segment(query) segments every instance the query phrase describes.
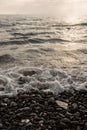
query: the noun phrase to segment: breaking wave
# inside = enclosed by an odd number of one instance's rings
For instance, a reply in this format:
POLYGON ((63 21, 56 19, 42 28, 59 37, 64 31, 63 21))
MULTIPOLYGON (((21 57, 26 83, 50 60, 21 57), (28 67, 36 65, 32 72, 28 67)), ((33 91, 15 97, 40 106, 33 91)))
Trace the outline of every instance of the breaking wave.
POLYGON ((23 91, 30 91, 32 89, 37 89, 48 92, 48 91, 52 91, 53 93, 57 95, 59 93, 63 92, 65 90, 67 91, 73 88, 78 90, 81 89, 87 90, 87 71, 85 70, 79 70, 81 71, 74 69, 76 70, 71 70, 71 72, 64 71, 61 69, 53 68, 55 69, 50 69, 32 68, 13 68, 8 70, 0 71, 0 96, 12 96, 17 94, 18 92, 23 91))

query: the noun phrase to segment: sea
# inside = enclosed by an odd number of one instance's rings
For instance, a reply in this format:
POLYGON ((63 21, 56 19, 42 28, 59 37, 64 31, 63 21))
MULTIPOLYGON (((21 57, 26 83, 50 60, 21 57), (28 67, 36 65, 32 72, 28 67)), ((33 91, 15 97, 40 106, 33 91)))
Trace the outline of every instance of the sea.
MULTIPOLYGON (((86 61, 87 55, 87 16, 83 16, 77 17, 73 16, 56 17, 41 17, 37 16, 19 15, 0 15, 0 48, 5 48, 4 52, 0 54, 0 59, 1 57, 0 64, 0 96, 10 96, 15 95, 20 91, 24 91, 34 89, 39 89, 45 91, 53 91, 55 95, 65 90, 73 89, 71 88, 75 87, 78 89, 83 89, 87 90, 87 59, 86 61), (46 60, 46 56, 50 55, 51 58, 53 54, 52 46, 55 46, 55 49, 58 44, 62 44, 59 46, 65 46, 69 45, 72 48, 73 45, 79 47, 77 46, 81 45, 85 47, 82 50, 84 54, 82 56, 80 53, 76 53, 81 59, 85 58, 84 66, 78 69, 78 65, 71 69, 71 71, 65 71, 69 68, 67 67, 66 66, 66 70, 63 70, 60 65, 58 68, 53 66, 50 69, 49 65, 43 68, 40 67, 44 65, 39 66, 38 64, 36 67, 36 63, 39 62, 40 64, 40 60, 38 62, 38 57, 39 56, 39 57, 43 54, 46 60), (5 58, 9 59, 9 55, 2 54, 6 51, 7 46, 13 46, 15 45, 19 46, 18 45, 22 48, 22 52, 19 54, 24 56, 23 47, 25 44, 27 47, 32 46, 32 49, 30 50, 31 56, 36 55, 36 57, 32 57, 33 63, 35 59, 35 67, 34 65, 33 67, 29 66, 21 66, 16 66, 12 68, 11 67, 3 69, 2 69, 1 65, 3 60, 7 62, 5 58), (38 56, 37 55, 39 49, 37 48, 42 49, 39 54, 38 56), (35 48, 33 50, 33 47, 37 47, 36 51, 35 48), (42 47, 45 46, 45 49, 40 47, 42 47), (48 43, 50 47, 49 49, 48 47, 48 43), (35 49, 34 53, 31 52, 34 51, 35 49)), ((62 59, 62 52, 66 53, 66 51, 60 51, 61 57, 60 59, 62 59)), ((71 55, 75 56, 75 50, 71 55)), ((48 63, 49 62, 53 59, 48 58, 48 63)), ((45 61, 44 59, 44 64, 47 60, 45 61)), ((21 62, 25 62, 25 59, 24 61, 21 62)), ((68 52, 67 55, 69 55, 68 52)))
POLYGON ((18 15, 1 15, 0 18, 0 45, 4 44, 8 44, 13 43, 11 44, 18 43, 16 44, 35 43, 53 43, 51 42, 57 43, 59 42, 64 43, 68 42, 73 43, 73 42, 78 43, 84 42, 85 44, 87 41, 87 17, 85 16, 80 18, 76 17, 68 17, 70 18, 65 17, 58 19, 60 18, 42 17, 43 18, 37 17, 33 17, 18 15))

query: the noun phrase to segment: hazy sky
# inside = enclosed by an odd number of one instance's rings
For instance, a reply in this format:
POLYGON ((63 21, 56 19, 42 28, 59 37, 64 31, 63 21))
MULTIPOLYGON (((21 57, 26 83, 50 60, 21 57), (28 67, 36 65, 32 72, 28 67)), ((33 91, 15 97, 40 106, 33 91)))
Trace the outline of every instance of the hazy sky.
POLYGON ((0 0, 0 14, 32 14, 39 15, 37 14, 44 15, 56 15, 56 16, 60 14, 63 15, 65 14, 70 15, 72 14, 79 15, 87 14, 87 0, 0 0))

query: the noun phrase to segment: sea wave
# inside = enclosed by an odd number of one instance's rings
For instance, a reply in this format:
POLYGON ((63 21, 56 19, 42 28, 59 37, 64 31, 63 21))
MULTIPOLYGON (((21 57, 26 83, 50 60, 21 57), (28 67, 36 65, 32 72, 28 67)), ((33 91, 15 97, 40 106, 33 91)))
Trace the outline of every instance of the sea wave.
POLYGON ((26 17, 20 16, 11 16, 7 17, 7 16, 4 17, 0 16, 0 45, 4 44, 8 45, 9 44, 16 44, 37 43, 55 43, 64 43, 68 42, 72 43, 79 42, 77 43, 85 42, 86 44, 87 40, 86 37, 84 37, 87 33, 87 24, 86 20, 81 22, 82 23, 70 24, 65 23, 67 22, 62 21, 60 22, 57 20, 49 18, 36 18, 30 17, 24 16, 26 17))
POLYGON ((51 69, 31 68, 28 67, 22 68, 15 67, 17 68, 7 69, 9 70, 0 71, 0 96, 13 96, 17 94, 18 92, 23 91, 31 91, 29 90, 33 89, 37 90, 36 89, 47 92, 50 91, 57 95, 58 94, 64 91, 64 90, 69 91, 67 90, 72 90, 73 88, 78 90, 83 89, 83 90, 87 90, 87 70, 80 70, 72 69, 70 73, 67 73, 67 71, 63 71, 65 70, 55 68, 51 69))
POLYGON ((21 37, 19 38, 11 38, 10 40, 6 41, 0 41, 0 45, 4 45, 15 44, 24 44, 35 43, 39 44, 37 43, 56 43, 61 42, 59 43, 66 42, 70 42, 67 40, 55 38, 50 38, 48 39, 44 38, 46 39, 38 38, 30 38, 30 39, 25 37, 21 37))
POLYGON ((79 24, 75 24, 72 26, 87 26, 87 23, 80 23, 79 24))

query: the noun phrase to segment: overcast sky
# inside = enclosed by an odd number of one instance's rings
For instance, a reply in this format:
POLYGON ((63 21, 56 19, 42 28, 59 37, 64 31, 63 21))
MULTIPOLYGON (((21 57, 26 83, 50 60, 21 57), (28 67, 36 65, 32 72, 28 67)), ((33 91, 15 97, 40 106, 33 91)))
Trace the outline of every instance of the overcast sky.
POLYGON ((0 14, 32 14, 39 15, 37 14, 44 15, 56 15, 56 16, 60 14, 62 15, 66 14, 69 15, 73 14, 78 15, 86 15, 87 13, 87 0, 0 0, 0 14))

